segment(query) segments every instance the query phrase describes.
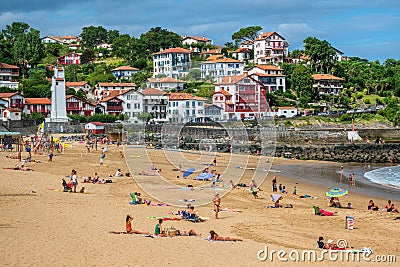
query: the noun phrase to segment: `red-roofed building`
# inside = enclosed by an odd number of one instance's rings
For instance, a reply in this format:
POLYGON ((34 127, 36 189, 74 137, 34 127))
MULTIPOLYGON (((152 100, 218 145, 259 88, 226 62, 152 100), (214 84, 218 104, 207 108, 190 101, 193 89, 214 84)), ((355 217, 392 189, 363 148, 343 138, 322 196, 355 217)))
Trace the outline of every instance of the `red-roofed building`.
POLYGON ((266 90, 270 93, 274 92, 278 90, 284 92, 286 91, 286 77, 283 73, 283 69, 277 66, 273 65, 256 65, 248 70, 249 75, 250 75, 264 85, 266 90))
POLYGON ((105 108, 105 113, 108 114, 118 116, 116 115, 121 115, 123 112, 123 102, 124 102, 119 96, 119 91, 114 91, 110 92, 109 96, 105 97, 98 102, 105 108))
POLYGON ((14 93, 0 93, 0 99, 2 99, 8 102, 7 108, 17 108, 23 110, 25 105, 25 100, 24 96, 23 96, 17 92, 12 92, 14 93))
POLYGON ((267 33, 262 33, 255 39, 253 43, 254 48, 254 63, 261 64, 265 63, 265 61, 259 59, 261 58, 267 57, 271 57, 272 64, 277 64, 284 61, 288 54, 288 47, 289 45, 285 39, 285 38, 276 32, 265 32, 267 33))
POLYGON ((117 80, 124 79, 128 79, 129 81, 132 77, 132 75, 140 71, 138 70, 140 69, 129 66, 121 66, 112 70, 113 75, 115 76, 117 80))
POLYGON ((95 104, 82 99, 74 95, 67 95, 66 98, 66 109, 67 115, 79 115, 83 116, 88 117, 94 114, 95 112, 96 105, 95 104))
POLYGON ((51 100, 47 98, 25 98, 25 104, 24 113, 29 114, 34 113, 32 112, 41 113, 46 118, 50 116, 51 110, 51 100))
POLYGON ((80 54, 76 53, 75 51, 64 56, 58 57, 57 62, 57 64, 62 65, 69 65, 74 64, 79 65, 81 62, 80 58, 80 54))
POLYGON ((228 52, 232 55, 231 56, 240 61, 246 61, 251 59, 250 54, 250 49, 246 48, 237 48, 239 49, 232 51, 230 51, 228 52))
POLYGON ((266 89, 263 84, 247 74, 242 74, 244 75, 230 76, 223 77, 221 82, 215 84, 215 92, 213 95, 213 103, 223 109, 223 120, 228 120, 241 119, 247 117, 251 117, 260 118, 266 116, 267 107, 266 94, 266 89))
POLYGON ((203 36, 202 37, 194 36, 186 36, 186 35, 181 37, 181 41, 183 45, 187 45, 191 47, 192 51, 196 53, 202 52, 202 49, 199 47, 193 46, 193 44, 197 44, 201 43, 205 45, 212 45, 212 40, 207 38, 203 36))
POLYGON ((160 89, 161 90, 166 91, 175 90, 180 91, 184 89, 184 85, 188 82, 181 80, 177 79, 168 77, 164 77, 162 78, 148 78, 146 83, 147 87, 160 89))
POLYGON ((91 90, 91 86, 88 82, 84 81, 79 81, 77 82, 66 82, 66 87, 68 88, 72 88, 76 90, 74 91, 77 91, 81 89, 85 92, 90 92, 91 90))
POLYGON ((169 93, 168 114, 168 118, 171 123, 176 123, 199 122, 203 122, 205 118, 204 109, 204 104, 206 99, 200 97, 194 96, 188 93, 169 93))
POLYGON ((186 49, 179 47, 175 47, 177 48, 172 48, 163 50, 159 52, 153 54, 153 77, 157 77, 159 75, 165 75, 168 77, 174 78, 185 77, 189 71, 190 65, 190 51, 186 49))
POLYGON ((14 121, 20 121, 22 117, 22 110, 18 108, 7 108, 3 110, 3 121, 11 120, 14 121))
POLYGON ((19 67, 17 66, 12 65, 0 62, 0 87, 6 87, 16 89, 18 89, 18 85, 19 67))
POLYGON ((152 115, 152 121, 157 123, 164 122, 168 121, 167 114, 168 101, 169 97, 168 93, 165 92, 161 90, 153 88, 147 88, 145 89, 140 91, 143 96, 143 111, 152 115))
POLYGON ((95 90, 93 92, 94 96, 95 94, 96 99, 100 100, 105 97, 109 96, 112 91, 118 91, 118 92, 129 89, 135 89, 137 84, 133 83, 114 83, 104 82, 100 82, 95 86, 95 90))
POLYGON ((315 82, 313 85, 313 88, 317 89, 319 94, 322 95, 330 94, 337 95, 343 90, 343 84, 341 83, 345 80, 342 78, 336 77, 332 75, 326 74, 314 74, 312 76, 315 82))
POLYGON ((234 75, 238 75, 243 74, 244 68, 244 62, 235 59, 227 58, 221 58, 215 60, 205 61, 200 64, 201 66, 201 77, 204 78, 208 76, 210 76, 214 78, 218 81, 220 81, 222 77, 234 75))
POLYGON ((99 122, 90 122, 86 124, 85 123, 84 129, 85 127, 85 133, 94 134, 104 134, 105 132, 105 125, 103 123, 99 122))

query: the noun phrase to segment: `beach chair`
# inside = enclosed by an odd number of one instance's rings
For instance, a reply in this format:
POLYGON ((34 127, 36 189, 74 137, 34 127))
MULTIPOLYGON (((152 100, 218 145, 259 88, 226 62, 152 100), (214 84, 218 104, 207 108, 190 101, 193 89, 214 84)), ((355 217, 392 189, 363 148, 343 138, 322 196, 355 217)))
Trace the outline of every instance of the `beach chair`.
POLYGON ((319 207, 315 206, 313 206, 315 214, 315 215, 322 216, 326 216, 320 212, 319 207))

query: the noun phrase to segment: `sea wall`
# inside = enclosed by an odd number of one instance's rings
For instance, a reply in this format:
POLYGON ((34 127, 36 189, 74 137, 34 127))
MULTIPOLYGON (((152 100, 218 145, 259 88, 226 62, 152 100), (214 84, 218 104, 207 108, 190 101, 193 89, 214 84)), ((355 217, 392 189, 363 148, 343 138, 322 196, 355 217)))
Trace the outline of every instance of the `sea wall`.
POLYGON ((346 145, 316 146, 276 146, 275 156, 280 157, 293 158, 305 160, 320 160, 340 162, 378 163, 386 163, 391 162, 395 164, 400 163, 400 144, 346 144, 346 145))

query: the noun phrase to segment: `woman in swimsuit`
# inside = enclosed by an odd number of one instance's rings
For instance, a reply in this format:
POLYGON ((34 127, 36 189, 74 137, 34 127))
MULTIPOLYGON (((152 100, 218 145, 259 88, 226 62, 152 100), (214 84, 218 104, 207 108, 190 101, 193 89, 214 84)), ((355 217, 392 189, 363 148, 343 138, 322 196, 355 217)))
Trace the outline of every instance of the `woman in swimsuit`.
POLYGON ((220 198, 218 193, 216 193, 214 199, 213 197, 214 208, 215 214, 215 218, 218 219, 218 213, 220 209, 220 198))
POLYGON ((126 220, 126 233, 129 234, 146 234, 146 235, 150 233, 148 232, 142 232, 137 230, 133 230, 131 224, 132 219, 133 221, 133 217, 129 215, 127 215, 126 220))
POLYGON ((242 239, 230 237, 224 236, 226 237, 219 236, 215 231, 211 230, 210 233, 210 239, 216 241, 242 241, 242 239))

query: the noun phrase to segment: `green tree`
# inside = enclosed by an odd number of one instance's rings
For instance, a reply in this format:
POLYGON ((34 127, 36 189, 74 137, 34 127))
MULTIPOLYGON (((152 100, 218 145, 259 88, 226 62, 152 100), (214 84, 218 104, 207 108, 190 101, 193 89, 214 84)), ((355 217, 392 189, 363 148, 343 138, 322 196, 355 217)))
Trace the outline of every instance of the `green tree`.
POLYGON ((336 55, 336 52, 327 40, 320 40, 314 37, 308 37, 303 41, 304 45, 304 53, 310 57, 311 66, 316 72, 320 71, 325 73, 329 73, 330 67, 332 66, 334 59, 336 55))
POLYGON ((232 40, 236 42, 237 44, 245 41, 253 40, 257 37, 258 33, 258 32, 262 30, 262 27, 260 26, 247 26, 249 27, 242 28, 238 31, 232 34, 232 40))
POLYGON ((45 119, 44 115, 40 113, 36 112, 32 112, 28 117, 31 119, 35 120, 36 124, 37 125, 41 124, 45 119))
POLYGON ((119 30, 109 30, 107 33, 107 41, 109 44, 113 44, 114 40, 118 37, 119 37, 120 33, 119 30))
POLYGON ((160 27, 155 27, 150 29, 147 33, 141 34, 140 40, 143 44, 147 55, 150 55, 156 52, 159 52, 161 48, 165 49, 173 47, 181 47, 181 38, 179 34, 169 31, 160 27))
POLYGON ((104 27, 100 26, 91 26, 87 27, 83 27, 80 35, 81 39, 82 46, 85 48, 93 48, 95 45, 108 42, 107 41, 107 31, 104 27))
POLYGON ((91 62, 93 62, 95 58, 95 54, 93 50, 91 49, 86 49, 82 54, 80 58, 81 58, 81 64, 93 63, 91 62))
POLYGON ((137 114, 137 119, 138 119, 144 123, 146 123, 150 120, 152 119, 152 115, 148 113, 144 112, 141 112, 137 114))
POLYGON ((12 24, 10 25, 6 25, 6 29, 4 29, 2 30, 2 34, 4 37, 4 38, 8 40, 12 43, 16 40, 18 36, 22 35, 26 35, 28 31, 30 28, 29 24, 28 24, 24 22, 12 22, 12 24))
POLYGON ((81 71, 81 66, 79 65, 74 64, 70 64, 65 67, 64 76, 65 74, 65 80, 69 82, 75 82, 79 81, 78 76, 78 75, 81 71))
POLYGON ((313 85, 314 81, 310 72, 305 66, 301 65, 296 65, 291 76, 292 85, 292 89, 295 90, 295 91, 300 102, 300 106, 305 107, 306 105, 310 100, 315 98, 315 93, 313 89, 313 85))

